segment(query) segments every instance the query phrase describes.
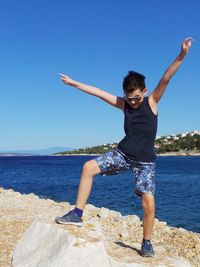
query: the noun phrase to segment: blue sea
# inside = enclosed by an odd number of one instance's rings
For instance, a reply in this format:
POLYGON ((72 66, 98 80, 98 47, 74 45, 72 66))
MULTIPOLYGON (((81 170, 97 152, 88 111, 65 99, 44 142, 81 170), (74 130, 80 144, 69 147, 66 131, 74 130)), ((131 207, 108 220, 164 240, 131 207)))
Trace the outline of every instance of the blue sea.
MULTIPOLYGON (((23 157, 0 157, 0 186, 6 189, 12 189, 21 193, 33 193, 43 198, 49 198, 58 201, 66 201, 75 204, 78 187, 83 163, 95 157, 89 156, 28 156, 23 157)), ((195 232, 200 232, 200 157, 178 156, 157 157, 156 162, 156 217, 160 220, 166 221, 169 225, 177 227, 182 227, 195 232)), ((88 202, 99 207, 104 207, 119 211, 124 215, 136 214, 142 219, 141 199, 133 194, 134 184, 134 179, 130 170, 113 176, 103 176, 99 175, 95 176, 92 191, 88 202)))

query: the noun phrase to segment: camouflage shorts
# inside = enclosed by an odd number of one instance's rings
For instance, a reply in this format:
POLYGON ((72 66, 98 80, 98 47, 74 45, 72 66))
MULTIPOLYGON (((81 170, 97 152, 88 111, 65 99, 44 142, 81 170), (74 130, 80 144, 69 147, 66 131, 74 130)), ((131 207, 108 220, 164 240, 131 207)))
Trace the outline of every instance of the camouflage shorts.
POLYGON ((94 158, 99 166, 99 167, 101 171, 101 175, 114 175, 126 170, 131 170, 134 175, 135 179, 135 187, 134 191, 136 195, 141 196, 142 196, 142 193, 146 193, 154 195, 155 193, 155 162, 148 162, 134 161, 129 159, 122 153, 117 149, 114 149, 102 155, 95 158, 94 158))

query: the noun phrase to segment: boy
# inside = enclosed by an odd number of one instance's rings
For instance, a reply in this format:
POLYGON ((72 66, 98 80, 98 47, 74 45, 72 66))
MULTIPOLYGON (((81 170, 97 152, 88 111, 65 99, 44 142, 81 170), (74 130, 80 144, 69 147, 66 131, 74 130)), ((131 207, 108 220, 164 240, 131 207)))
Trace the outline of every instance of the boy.
POLYGON ((125 170, 131 169, 135 177, 135 194, 142 198, 143 218, 143 239, 141 249, 141 256, 154 257, 154 252, 153 247, 150 241, 153 228, 155 213, 155 203, 154 199, 155 187, 154 177, 155 173, 155 160, 156 156, 154 150, 154 144, 157 128, 157 109, 158 103, 166 88, 170 80, 182 62, 192 44, 193 39, 191 37, 185 39, 182 44, 180 53, 174 61, 168 68, 159 82, 157 86, 150 95, 146 98, 147 90, 145 83, 145 77, 137 72, 129 71, 123 82, 124 98, 115 96, 98 88, 83 84, 73 80, 66 75, 60 74, 62 82, 67 85, 73 86, 84 92, 100 98, 113 106, 122 110, 125 117, 124 128, 126 136, 119 143, 116 149, 114 149, 92 160, 87 161, 83 167, 75 209, 69 212, 62 217, 57 217, 55 222, 63 224, 72 224, 82 226, 82 218, 83 211, 91 190, 94 175, 98 174, 107 175, 113 175, 125 170))

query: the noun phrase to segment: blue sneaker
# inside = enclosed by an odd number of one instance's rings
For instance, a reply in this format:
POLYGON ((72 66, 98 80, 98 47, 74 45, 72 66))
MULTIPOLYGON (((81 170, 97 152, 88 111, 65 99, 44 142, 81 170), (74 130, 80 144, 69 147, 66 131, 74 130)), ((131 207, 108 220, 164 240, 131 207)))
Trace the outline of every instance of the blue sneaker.
POLYGON ((82 226, 83 224, 83 220, 77 215, 76 214, 73 210, 69 211, 68 213, 61 217, 58 217, 54 220, 58 223, 67 225, 71 225, 82 226))
POLYGON ((143 241, 141 248, 141 255, 144 257, 154 257, 155 254, 153 248, 152 244, 148 241, 144 240, 146 241, 143 241))

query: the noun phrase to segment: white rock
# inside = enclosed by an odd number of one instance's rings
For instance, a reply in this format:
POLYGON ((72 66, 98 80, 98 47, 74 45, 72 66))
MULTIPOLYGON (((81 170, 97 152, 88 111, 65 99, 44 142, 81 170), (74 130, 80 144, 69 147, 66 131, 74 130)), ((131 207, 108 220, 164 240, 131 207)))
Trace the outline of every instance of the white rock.
POLYGON ((14 251, 13 256, 13 267, 63 267, 67 266, 74 267, 103 267, 111 267, 110 262, 102 242, 91 243, 79 238, 79 239, 72 236, 65 231, 54 225, 42 223, 35 222, 30 226, 21 239, 17 245, 14 251))
POLYGON ((181 232, 187 232, 187 230, 181 227, 180 227, 177 229, 181 232))
POLYGON ((90 211, 97 210, 98 210, 98 208, 91 204, 87 204, 85 209, 92 210, 90 211))
POLYGON ((109 217, 114 218, 121 218, 122 216, 120 212, 112 210, 110 210, 109 217))
POLYGON ((108 218, 109 214, 109 209, 102 207, 100 210, 99 214, 100 218, 104 219, 108 218))

